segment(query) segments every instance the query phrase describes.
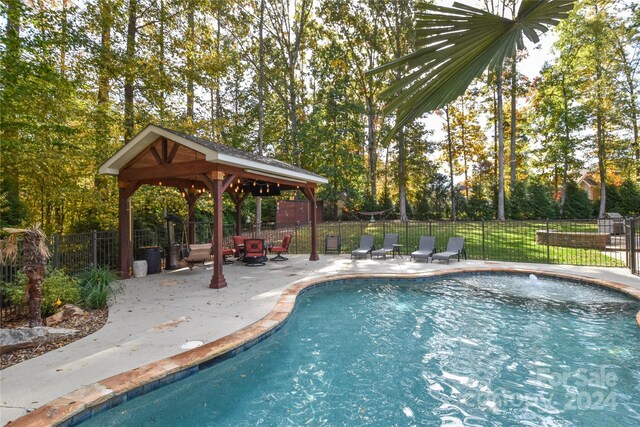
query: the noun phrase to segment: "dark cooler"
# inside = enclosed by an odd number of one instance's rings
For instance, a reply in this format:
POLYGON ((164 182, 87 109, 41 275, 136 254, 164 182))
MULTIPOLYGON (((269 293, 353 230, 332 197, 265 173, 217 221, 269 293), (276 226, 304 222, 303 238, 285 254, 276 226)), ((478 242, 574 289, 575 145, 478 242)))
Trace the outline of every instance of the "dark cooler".
POLYGON ((161 272, 161 259, 162 259, 160 246, 144 246, 139 248, 139 259, 147 261, 147 274, 153 274, 161 272))

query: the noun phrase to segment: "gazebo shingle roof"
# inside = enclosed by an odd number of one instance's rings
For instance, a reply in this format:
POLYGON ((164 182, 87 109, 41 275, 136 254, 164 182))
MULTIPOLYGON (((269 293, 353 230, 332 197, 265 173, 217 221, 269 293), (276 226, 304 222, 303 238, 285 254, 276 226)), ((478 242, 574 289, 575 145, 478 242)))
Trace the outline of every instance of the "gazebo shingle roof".
POLYGON ((324 179, 324 177, 308 171, 299 167, 286 163, 276 159, 258 155, 226 145, 217 143, 194 136, 156 125, 153 125, 175 135, 183 138, 220 153, 229 155, 264 164, 289 170, 295 172, 302 173, 324 179))

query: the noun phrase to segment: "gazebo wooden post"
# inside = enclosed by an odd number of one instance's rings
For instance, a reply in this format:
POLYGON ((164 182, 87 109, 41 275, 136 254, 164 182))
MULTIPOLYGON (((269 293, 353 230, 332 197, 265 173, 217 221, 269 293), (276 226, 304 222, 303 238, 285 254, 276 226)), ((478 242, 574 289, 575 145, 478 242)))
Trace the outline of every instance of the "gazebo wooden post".
POLYGON ((239 194, 234 192, 228 192, 234 202, 236 215, 235 222, 235 235, 240 236, 242 233, 242 226, 241 217, 242 207, 244 202, 249 194, 248 192, 239 194))
POLYGON ((118 181, 119 193, 118 229, 119 255, 119 276, 123 279, 130 278, 130 268, 131 262, 130 258, 131 240, 131 233, 130 208, 129 199, 138 187, 136 183, 122 181, 118 181))
POLYGON ((222 198, 224 190, 223 185, 224 173, 217 171, 211 173, 211 182, 213 198, 214 210, 213 239, 213 273, 209 288, 218 289, 223 288, 227 286, 222 267, 223 265, 223 207, 222 198))
POLYGON ((318 261, 319 257, 317 251, 317 235, 316 212, 316 204, 315 189, 310 187, 303 187, 302 190, 305 195, 308 199, 310 204, 309 212, 311 213, 311 252, 309 260, 312 261, 318 261))
POLYGON ((185 195, 188 205, 188 223, 187 232, 189 244, 195 244, 195 204, 199 198, 200 194, 196 193, 193 189, 190 189, 185 195))

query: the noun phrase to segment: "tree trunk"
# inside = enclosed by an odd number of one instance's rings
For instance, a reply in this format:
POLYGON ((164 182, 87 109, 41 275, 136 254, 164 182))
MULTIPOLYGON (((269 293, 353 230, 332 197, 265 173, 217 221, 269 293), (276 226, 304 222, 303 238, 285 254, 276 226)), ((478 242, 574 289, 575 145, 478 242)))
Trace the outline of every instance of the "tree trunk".
POLYGON ((510 117, 511 121, 510 132, 510 190, 512 195, 515 191, 517 162, 516 157, 516 122, 517 118, 516 114, 517 88, 517 62, 515 54, 511 64, 511 106, 510 117))
POLYGON ((453 152, 450 121, 449 108, 448 106, 445 106, 445 114, 447 126, 448 155, 450 182, 451 211, 451 220, 456 222, 456 205, 454 191, 453 163, 453 152))
MULTIPOLYGON (((216 132, 214 141, 221 144, 222 107, 221 94, 220 90, 221 80, 219 74, 216 74, 215 82, 216 118, 216 132)), ((217 57, 220 58, 221 44, 221 15, 219 10, 218 12, 216 34, 216 47, 217 57)))
MULTIPOLYGON (((258 119, 258 154, 263 156, 264 144, 264 32, 264 20, 265 0, 261 0, 260 4, 259 21, 259 64, 258 87, 258 110, 259 114, 258 119)), ((258 229, 258 235, 260 235, 260 227, 262 220, 262 197, 256 197, 256 222, 258 229)))
POLYGON ((111 45, 111 30, 113 23, 113 18, 110 0, 100 0, 99 4, 100 18, 100 36, 101 40, 100 61, 98 72, 98 104, 103 105, 109 103, 110 81, 108 69, 108 64, 110 59, 111 45))
POLYGON ((498 141, 498 213, 497 211, 498 220, 505 221, 505 204, 504 181, 504 134, 503 117, 502 68, 500 66, 496 68, 496 75, 497 83, 496 85, 497 91, 496 95, 497 99, 497 119, 498 141))
POLYGON ((560 206, 560 217, 563 214, 566 201, 567 182, 568 180, 569 157, 570 137, 568 96, 566 86, 565 75, 563 72, 562 79, 562 86, 564 125, 565 139, 562 150, 563 156, 562 190, 560 206))
POLYGON ((376 143, 375 138, 375 132, 374 128, 375 124, 375 108, 374 101, 371 96, 367 96, 366 99, 367 124, 368 126, 367 135, 369 170, 369 179, 371 198, 374 204, 376 204, 377 196, 377 181, 376 177, 377 161, 376 143))
POLYGON ((402 127, 398 132, 397 136, 399 156, 398 164, 399 186, 399 213, 401 221, 408 221, 406 206, 406 174, 405 170, 406 156, 405 138, 404 129, 402 127))
POLYGON ((606 166, 605 159, 606 155, 605 146, 605 137, 603 123, 602 112, 600 106, 596 107, 598 111, 596 119, 597 125, 597 135, 596 139, 597 143, 598 163, 600 182, 600 202, 598 218, 603 218, 606 210, 606 166))
POLYGON ((45 236, 43 232, 38 228, 26 230, 24 237, 23 250, 23 258, 24 266, 23 270, 27 277, 28 281, 25 296, 28 296, 29 326, 34 327, 42 325, 41 311, 42 295, 41 288, 44 277, 47 259, 49 254, 44 242, 45 236))
POLYGON ((298 126, 297 107, 297 103, 295 83, 295 63, 291 62, 289 66, 289 101, 290 123, 290 130, 291 144, 293 155, 293 163, 295 166, 299 166, 300 157, 297 133, 298 126))
POLYGON ((187 81, 186 96, 186 111, 187 117, 193 125, 194 117, 194 82, 193 71, 194 67, 193 54, 195 47, 195 41, 194 36, 195 32, 194 11, 194 6, 193 1, 188 1, 187 23, 188 27, 187 32, 187 56, 186 61, 187 65, 186 76, 187 81))
POLYGON ((134 67, 136 46, 137 24, 137 0, 129 0, 127 36, 126 47, 125 68, 124 99, 124 137, 126 143, 132 139, 134 131, 134 86, 135 72, 134 67))

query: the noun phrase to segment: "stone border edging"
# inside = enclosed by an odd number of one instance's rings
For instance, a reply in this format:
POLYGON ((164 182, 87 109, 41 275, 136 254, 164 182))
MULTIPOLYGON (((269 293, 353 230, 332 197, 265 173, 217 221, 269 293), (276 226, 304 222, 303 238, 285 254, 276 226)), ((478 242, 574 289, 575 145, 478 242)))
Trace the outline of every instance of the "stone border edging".
MULTIPOLYGON (((393 274, 350 274, 334 275, 295 282, 283 291, 271 312, 261 319, 231 334, 199 347, 96 382, 56 399, 13 421, 8 422, 6 426, 16 427, 27 426, 31 427, 61 425, 80 422, 89 418, 94 414, 118 405, 125 401, 191 375, 216 363, 231 357, 251 347, 280 329, 285 323, 294 308, 297 297, 307 290, 319 285, 343 280, 387 278, 412 279, 451 276, 473 273, 499 273, 532 274, 596 285, 619 291, 640 300, 640 290, 629 285, 582 276, 525 269, 505 268, 476 268, 468 269, 454 268, 423 273, 393 274)), ((636 322, 640 328, 640 310, 636 316, 636 322)))

